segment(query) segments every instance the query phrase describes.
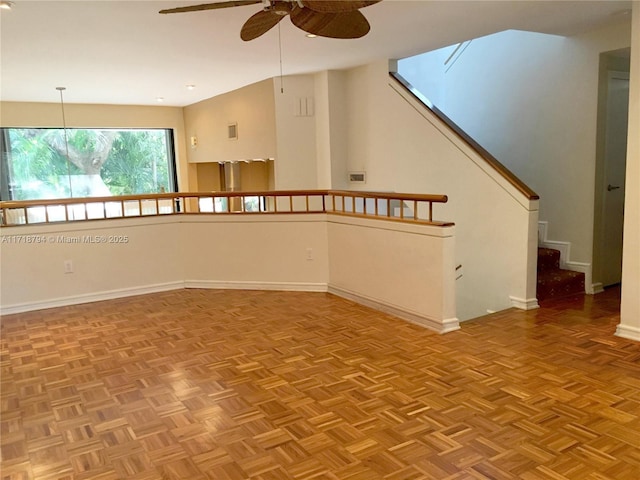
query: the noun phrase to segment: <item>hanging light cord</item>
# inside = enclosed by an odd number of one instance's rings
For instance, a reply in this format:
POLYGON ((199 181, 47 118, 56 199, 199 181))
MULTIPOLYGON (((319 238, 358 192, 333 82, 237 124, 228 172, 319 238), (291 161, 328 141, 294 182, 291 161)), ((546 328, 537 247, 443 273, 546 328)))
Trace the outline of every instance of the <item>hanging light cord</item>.
POLYGON ((63 94, 63 91, 66 90, 66 87, 55 87, 60 93, 60 97, 62 116, 64 137, 65 141, 65 146, 67 162, 67 167, 69 183, 69 187, 70 197, 73 197, 73 193, 71 175, 71 171, 70 166, 71 164, 69 156, 68 138, 67 131, 65 114, 63 94))

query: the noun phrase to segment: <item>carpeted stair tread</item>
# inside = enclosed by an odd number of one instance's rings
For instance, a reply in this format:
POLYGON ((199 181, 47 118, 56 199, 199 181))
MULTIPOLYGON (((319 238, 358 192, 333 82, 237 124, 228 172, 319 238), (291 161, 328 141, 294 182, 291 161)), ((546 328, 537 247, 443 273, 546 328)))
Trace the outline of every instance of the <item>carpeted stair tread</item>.
POLYGON ((546 248, 538 248, 538 271, 543 271, 551 269, 558 269, 560 265, 560 251, 554 249, 546 248))
POLYGON ((575 295, 585 294, 585 277, 584 273, 567 270, 559 268, 560 252, 556 250, 545 248, 538 248, 537 295, 538 300, 541 301, 575 295))

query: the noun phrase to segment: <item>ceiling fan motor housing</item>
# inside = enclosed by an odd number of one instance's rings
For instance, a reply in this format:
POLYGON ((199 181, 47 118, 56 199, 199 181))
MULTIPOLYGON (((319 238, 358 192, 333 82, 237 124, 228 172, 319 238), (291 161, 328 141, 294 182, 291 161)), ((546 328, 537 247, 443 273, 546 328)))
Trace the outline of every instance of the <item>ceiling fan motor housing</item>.
POLYGON ((290 2, 283 1, 276 1, 271 4, 270 10, 277 15, 284 16, 289 15, 293 8, 290 2))

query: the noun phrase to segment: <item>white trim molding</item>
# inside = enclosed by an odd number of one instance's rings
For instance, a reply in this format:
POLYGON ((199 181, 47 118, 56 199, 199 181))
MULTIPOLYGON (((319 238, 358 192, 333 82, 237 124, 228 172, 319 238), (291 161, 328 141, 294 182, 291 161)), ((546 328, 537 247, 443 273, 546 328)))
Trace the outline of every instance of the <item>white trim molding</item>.
POLYGON ((439 320, 433 319, 426 316, 388 303, 384 301, 371 298, 346 289, 329 285, 327 292, 354 302, 394 316, 434 331, 440 334, 448 333, 460 329, 458 318, 454 318, 439 320))
POLYGON ((523 299, 511 296, 509 296, 513 308, 514 307, 523 310, 531 310, 539 308, 539 306, 537 298, 523 299))
POLYGON ((160 292, 183 289, 216 289, 286 291, 329 293, 394 316, 442 334, 460 329, 458 318, 445 319, 441 321, 432 319, 418 313, 409 311, 396 306, 337 287, 330 286, 325 283, 262 282, 245 281, 187 280, 125 289, 120 289, 47 300, 48 301, 12 305, 2 308, 1 315, 6 315, 81 304, 160 292))
POLYGON ((601 283, 593 283, 592 272, 592 264, 572 261, 570 260, 571 246, 570 242, 551 240, 547 238, 548 225, 548 221, 538 221, 538 242, 540 247, 553 249, 560 251, 560 268, 573 271, 580 272, 585 274, 585 293, 593 295, 604 291, 601 283))
POLYGON ((592 295, 596 293, 595 286, 592 281, 592 265, 588 263, 566 261, 562 267, 568 270, 584 273, 585 275, 585 293, 592 295))
POLYGON ((198 280, 186 280, 184 283, 184 288, 199 289, 218 289, 241 290, 258 290, 281 291, 316 292, 327 292, 328 288, 326 283, 313 283, 275 282, 239 281, 198 280))
POLYGON ((44 301, 38 302, 10 305, 1 309, 2 315, 8 315, 17 313, 21 313, 46 309, 109 300, 118 299, 127 297, 174 290, 184 289, 184 282, 179 281, 160 284, 129 288, 112 290, 66 297, 56 298, 44 301))
POLYGON ((615 335, 623 338, 636 341, 640 341, 640 328, 623 325, 619 324, 616 329, 615 335))

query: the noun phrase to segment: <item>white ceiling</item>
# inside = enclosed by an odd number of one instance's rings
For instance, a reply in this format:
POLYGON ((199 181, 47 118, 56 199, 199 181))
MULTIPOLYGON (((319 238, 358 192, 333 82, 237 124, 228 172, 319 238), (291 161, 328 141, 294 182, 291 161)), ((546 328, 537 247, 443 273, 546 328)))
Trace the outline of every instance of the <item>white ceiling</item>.
MULTIPOLYGON (((244 21, 260 9, 260 5, 168 15, 157 14, 160 9, 204 3, 208 0, 140 1, 45 1, 15 0, 12 11, 0 10, 1 71, 0 98, 5 101, 59 102, 58 86, 66 86, 65 102, 152 105, 157 105, 157 97, 164 97, 163 105, 184 106, 280 74, 278 26, 254 41, 244 42, 238 36, 244 21), (197 85, 194 90, 186 89, 187 84, 197 85)), ((287 19, 281 22, 282 66, 285 75, 351 67, 382 58, 402 58, 506 29, 519 29, 566 35, 577 34, 606 23, 629 21, 630 1, 481 1, 384 0, 362 10, 371 25, 371 33, 358 40, 309 39, 287 19)))

